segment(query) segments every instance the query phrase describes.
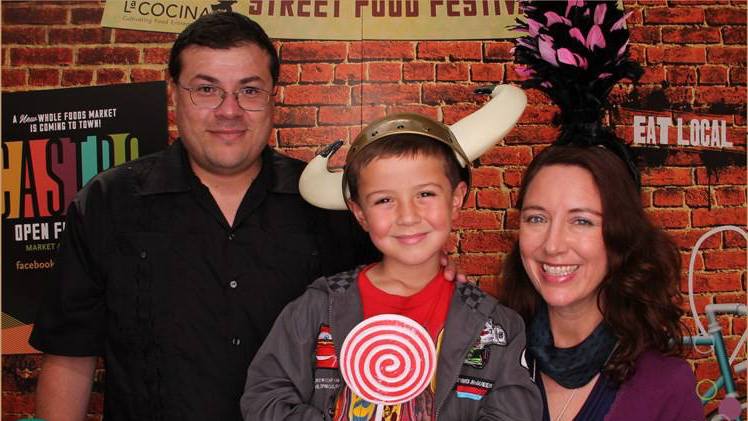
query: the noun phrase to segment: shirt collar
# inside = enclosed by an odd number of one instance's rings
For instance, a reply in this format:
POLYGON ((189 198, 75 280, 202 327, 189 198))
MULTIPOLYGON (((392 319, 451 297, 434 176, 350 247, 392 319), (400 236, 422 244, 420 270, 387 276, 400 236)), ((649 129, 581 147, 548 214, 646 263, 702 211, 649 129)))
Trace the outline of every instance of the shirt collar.
MULTIPOLYGON (((151 167, 138 191, 141 195, 184 192, 191 190, 195 182, 200 183, 191 168, 186 151, 180 139, 176 139, 163 153, 161 159, 156 160, 155 164, 151 167)), ((304 166, 302 162, 285 157, 267 146, 262 152, 261 157, 263 164, 262 169, 253 183, 255 187, 265 188, 274 193, 289 194, 298 194, 298 178, 304 166)))

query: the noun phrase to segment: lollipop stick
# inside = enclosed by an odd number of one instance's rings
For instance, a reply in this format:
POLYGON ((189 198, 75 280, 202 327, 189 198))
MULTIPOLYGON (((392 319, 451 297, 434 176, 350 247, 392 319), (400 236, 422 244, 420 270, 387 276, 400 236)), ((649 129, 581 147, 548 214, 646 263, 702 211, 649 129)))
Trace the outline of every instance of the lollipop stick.
POLYGON ((377 404, 377 407, 375 417, 375 421, 382 421, 383 417, 383 413, 384 405, 382 404, 377 404))

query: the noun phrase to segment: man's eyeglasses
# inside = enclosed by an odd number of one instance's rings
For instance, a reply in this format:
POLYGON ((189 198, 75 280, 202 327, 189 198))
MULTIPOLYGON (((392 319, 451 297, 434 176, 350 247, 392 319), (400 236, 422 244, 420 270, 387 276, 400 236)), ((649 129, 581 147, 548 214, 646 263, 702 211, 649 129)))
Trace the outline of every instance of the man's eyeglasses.
MULTIPOLYGON (((220 87, 212 85, 202 85, 195 87, 186 87, 179 84, 176 85, 189 92, 190 98, 193 104, 199 108, 210 109, 216 109, 222 104, 228 92, 220 87)), ((244 87, 236 91, 229 93, 234 95, 240 108, 246 111, 259 111, 264 110, 271 98, 276 92, 271 92, 255 87, 244 87)))

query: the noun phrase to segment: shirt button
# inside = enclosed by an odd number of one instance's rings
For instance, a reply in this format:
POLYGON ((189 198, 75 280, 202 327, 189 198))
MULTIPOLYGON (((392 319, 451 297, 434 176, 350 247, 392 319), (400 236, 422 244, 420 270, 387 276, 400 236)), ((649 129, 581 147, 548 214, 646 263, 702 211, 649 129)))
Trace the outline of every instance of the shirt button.
POLYGON ((233 240, 235 237, 233 233, 230 233, 228 236, 228 240, 233 240))
POLYGON ((238 282, 235 280, 233 280, 229 282, 229 284, 230 288, 234 289, 238 286, 238 282))
POLYGON ((233 337, 231 341, 232 345, 237 346, 239 346, 241 342, 240 338, 236 337, 233 337))
POLYGON ((147 252, 145 250, 141 250, 140 254, 139 255, 140 258, 142 259, 146 259, 147 257, 147 252))

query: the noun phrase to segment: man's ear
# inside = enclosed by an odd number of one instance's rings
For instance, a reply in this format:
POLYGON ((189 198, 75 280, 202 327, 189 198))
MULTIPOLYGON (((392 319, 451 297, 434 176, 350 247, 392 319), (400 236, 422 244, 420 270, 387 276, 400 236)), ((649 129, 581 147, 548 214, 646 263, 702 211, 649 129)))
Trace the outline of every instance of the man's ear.
POLYGON ((177 104, 177 96, 176 98, 179 89, 180 89, 172 78, 169 78, 169 86, 171 103, 175 105, 177 104))
POLYGON ((452 208, 453 218, 456 218, 456 215, 462 206, 464 201, 467 190, 467 185, 464 181, 460 181, 457 186, 453 189, 452 196, 452 208))
POLYGON ((349 209, 353 212, 354 216, 364 230, 368 232, 369 231, 368 222, 364 213, 362 209, 354 200, 350 199, 346 199, 349 209))

